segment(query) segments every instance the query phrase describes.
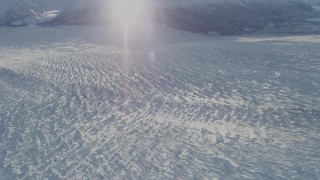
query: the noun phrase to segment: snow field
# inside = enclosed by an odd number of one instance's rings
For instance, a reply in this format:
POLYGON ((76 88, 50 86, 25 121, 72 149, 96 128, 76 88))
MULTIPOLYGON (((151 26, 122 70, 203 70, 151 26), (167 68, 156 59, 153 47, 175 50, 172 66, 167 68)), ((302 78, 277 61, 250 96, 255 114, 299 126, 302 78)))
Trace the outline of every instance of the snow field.
MULTIPOLYGON (((0 175, 6 179, 113 179, 122 178, 163 179, 182 178, 186 179, 225 178, 297 178, 318 179, 320 174, 319 148, 320 108, 319 104, 320 64, 319 44, 307 41, 287 42, 288 38, 280 38, 278 42, 270 38, 266 40, 231 37, 205 38, 199 35, 181 34, 173 34, 174 40, 169 35, 161 38, 161 42, 154 42, 148 46, 123 48, 107 42, 103 44, 81 38, 84 33, 65 38, 59 43, 48 43, 36 38, 31 40, 41 42, 27 47, 22 44, 15 46, 0 44, 0 175)), ((51 32, 38 29, 39 37, 50 36, 51 32)), ((16 35, 18 40, 25 33, 22 28, 16 35)), ((30 41, 26 36, 26 45, 30 41)))

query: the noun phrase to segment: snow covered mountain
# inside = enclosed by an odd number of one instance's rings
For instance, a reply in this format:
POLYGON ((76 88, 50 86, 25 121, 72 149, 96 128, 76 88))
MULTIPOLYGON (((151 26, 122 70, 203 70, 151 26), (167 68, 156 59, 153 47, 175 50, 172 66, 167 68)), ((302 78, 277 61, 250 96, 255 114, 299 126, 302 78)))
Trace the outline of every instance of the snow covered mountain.
POLYGON ((54 11, 54 10, 47 6, 39 6, 44 4, 38 3, 31 0, 0 0, 1 5, 0 10, 0 26, 20 26, 38 24, 42 22, 47 21, 52 19, 56 16, 59 11, 54 11), (51 10, 45 11, 47 10, 43 7, 47 7, 51 10))
POLYGON ((0 18, 0 25, 13 26, 19 26, 29 24, 34 24, 45 17, 45 15, 41 9, 34 3, 30 0, 3 0, 5 1, 1 1, 0 18))
POLYGON ((68 6, 68 8, 64 9, 58 17, 52 20, 45 23, 43 24, 48 25, 62 25, 69 24, 67 25, 96 24, 107 23, 106 21, 108 14, 105 13, 109 11, 108 1, 102 0, 94 0, 90 1, 84 0, 77 0, 79 1, 75 1, 68 6))
MULTIPOLYGON (((259 30, 290 23, 292 23, 297 20, 302 20, 313 16, 314 12, 310 4, 314 1, 289 1, 261 0, 256 1, 248 0, 229 0, 225 1, 217 0, 212 1, 206 0, 199 0, 195 1, 185 0, 175 1, 164 0, 162 1, 150 0, 152 7, 149 15, 154 22, 161 23, 176 29, 200 33, 215 32, 219 34, 237 34, 259 30)), ((44 0, 45 1, 35 0, 1 0, 2 6, 0 10, 0 26, 12 26, 33 24, 50 25, 74 25, 97 24, 105 24, 110 22, 110 0, 95 0, 91 1, 85 0, 68 0, 64 1, 60 0, 56 1, 44 0)))
MULTIPOLYGON (((231 0, 222 2, 220 1, 208 1, 204 0, 198 1, 191 1, 186 0, 182 1, 154 1, 153 6, 152 13, 149 14, 155 22, 164 24, 175 29, 184 30, 199 33, 203 33, 214 32, 225 35, 233 34, 237 34, 259 30, 290 23, 293 23, 298 20, 304 20, 305 18, 312 17, 314 13, 312 7, 304 2, 292 1, 281 1, 283 2, 261 0, 257 1, 247 1, 231 0)), ((108 23, 109 12, 110 12, 108 5, 109 4, 101 5, 101 1, 97 1, 81 8, 72 8, 68 9, 55 19, 46 23, 50 25, 77 24, 85 24, 108 23)))
POLYGON ((244 32, 249 32, 263 29, 288 23, 293 23, 293 21, 302 20, 313 15, 313 10, 311 6, 302 2, 294 1, 283 2, 265 1, 242 1, 242 3, 211 3, 195 5, 185 8, 166 9, 166 10, 159 12, 158 21, 164 23, 173 28, 195 32, 209 32, 214 31, 220 34, 238 34, 244 32))

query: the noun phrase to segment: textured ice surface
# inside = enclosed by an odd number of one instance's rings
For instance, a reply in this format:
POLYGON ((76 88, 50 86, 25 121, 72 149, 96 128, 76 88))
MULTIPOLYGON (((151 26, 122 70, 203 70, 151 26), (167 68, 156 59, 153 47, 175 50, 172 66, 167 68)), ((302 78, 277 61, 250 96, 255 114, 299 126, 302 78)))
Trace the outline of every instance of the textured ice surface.
POLYGON ((155 32, 148 41, 143 40, 131 42, 130 46, 125 47, 104 29, 90 30, 90 27, 60 27, 51 29, 32 27, 16 29, 6 28, 0 29, 0 176, 4 179, 114 179, 119 178, 140 179, 203 179, 207 178, 240 179, 320 179, 320 52, 320 36, 268 37, 221 37, 209 38, 205 36, 172 32, 155 32))

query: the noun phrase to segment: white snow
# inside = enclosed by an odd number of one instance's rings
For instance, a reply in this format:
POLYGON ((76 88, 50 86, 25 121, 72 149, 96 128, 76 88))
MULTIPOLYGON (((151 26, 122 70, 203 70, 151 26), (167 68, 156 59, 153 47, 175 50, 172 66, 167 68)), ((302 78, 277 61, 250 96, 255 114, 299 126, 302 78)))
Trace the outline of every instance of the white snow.
POLYGON ((238 41, 243 42, 275 42, 292 43, 320 43, 320 35, 298 35, 296 36, 290 36, 272 37, 244 37, 238 38, 238 41))
POLYGON ((120 34, 115 34, 111 27, 69 27, 64 26, 51 28, 35 27, 13 28, 0 28, 0 176, 5 179, 119 179, 123 178, 134 179, 207 179, 263 179, 267 177, 274 179, 320 179, 319 143, 320 93, 320 57, 318 36, 252 37, 214 37, 178 32, 162 27, 149 28, 149 38, 140 38, 145 35, 145 31, 137 31, 124 45, 120 34))

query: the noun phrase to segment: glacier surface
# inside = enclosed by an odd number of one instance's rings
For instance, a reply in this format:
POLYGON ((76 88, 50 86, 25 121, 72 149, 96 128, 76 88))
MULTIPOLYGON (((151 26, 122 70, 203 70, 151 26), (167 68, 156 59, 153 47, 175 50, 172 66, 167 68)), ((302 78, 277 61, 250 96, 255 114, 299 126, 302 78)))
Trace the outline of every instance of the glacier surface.
POLYGON ((4 179, 138 179, 289 179, 320 179, 320 173, 320 72, 320 35, 297 36, 248 36, 210 37, 202 35, 178 32, 163 27, 155 28, 148 38, 142 38, 146 33, 138 33, 126 43, 110 29, 103 27, 47 27, 0 28, 0 176, 4 179))

